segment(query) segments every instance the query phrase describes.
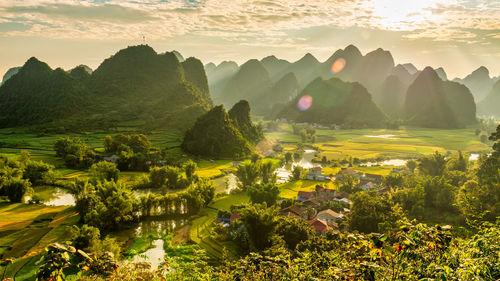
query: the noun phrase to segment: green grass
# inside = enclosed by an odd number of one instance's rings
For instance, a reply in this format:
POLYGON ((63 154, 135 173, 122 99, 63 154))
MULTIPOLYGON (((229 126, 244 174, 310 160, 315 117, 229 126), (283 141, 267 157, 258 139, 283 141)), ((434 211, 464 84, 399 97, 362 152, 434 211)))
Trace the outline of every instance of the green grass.
POLYGON ((229 211, 232 204, 233 205, 240 204, 249 202, 249 196, 245 193, 247 192, 242 192, 240 193, 232 194, 222 197, 220 197, 214 200, 209 206, 216 209, 221 210, 229 211))

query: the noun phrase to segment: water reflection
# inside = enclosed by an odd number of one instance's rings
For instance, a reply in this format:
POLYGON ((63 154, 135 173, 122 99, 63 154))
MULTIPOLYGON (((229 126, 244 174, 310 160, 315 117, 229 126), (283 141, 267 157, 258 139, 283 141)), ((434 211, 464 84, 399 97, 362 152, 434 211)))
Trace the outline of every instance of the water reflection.
MULTIPOLYGON (((33 197, 36 197, 42 201, 40 202, 48 206, 75 206, 75 197, 66 190, 57 187, 49 186, 45 186, 43 187, 37 187, 33 193, 33 197)), ((32 197, 30 196, 25 196, 25 202, 31 201, 32 197)))
POLYGON ((360 165, 361 166, 365 166, 369 167, 374 166, 405 166, 408 160, 402 159, 388 159, 390 160, 386 160, 377 162, 365 162, 360 165))
POLYGON ((152 269, 156 269, 161 262, 163 262, 166 253, 163 246, 165 242, 161 239, 157 239, 152 242, 153 247, 144 252, 144 253, 134 256, 133 261, 136 262, 148 262, 152 265, 152 269))

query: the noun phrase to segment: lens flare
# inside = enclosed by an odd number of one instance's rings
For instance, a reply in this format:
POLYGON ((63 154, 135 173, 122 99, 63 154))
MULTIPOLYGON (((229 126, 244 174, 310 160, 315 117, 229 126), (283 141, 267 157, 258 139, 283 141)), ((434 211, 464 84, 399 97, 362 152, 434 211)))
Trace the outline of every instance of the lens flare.
POLYGON ((335 61, 332 65, 331 70, 333 74, 336 74, 342 71, 344 68, 346 64, 346 60, 343 58, 339 58, 335 60, 335 61))
POLYGON ((309 95, 303 95, 299 100, 297 106, 300 111, 305 111, 311 107, 313 100, 313 98, 309 95))

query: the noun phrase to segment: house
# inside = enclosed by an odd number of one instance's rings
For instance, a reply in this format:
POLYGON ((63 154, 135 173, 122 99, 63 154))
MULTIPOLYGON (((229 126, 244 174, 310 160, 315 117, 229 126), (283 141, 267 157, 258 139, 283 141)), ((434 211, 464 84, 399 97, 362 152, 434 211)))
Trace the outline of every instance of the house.
POLYGON ((317 191, 318 195, 319 196, 321 197, 325 196, 331 200, 336 197, 336 190, 332 189, 322 188, 324 187, 319 187, 317 191))
POLYGON ((363 178, 365 181, 369 181, 378 183, 382 181, 382 176, 380 175, 368 173, 365 173, 363 178))
POLYGON ((298 194, 298 201, 304 201, 308 199, 314 198, 315 196, 315 192, 299 191, 298 194))
POLYGON ((320 220, 324 221, 329 225, 331 225, 331 223, 335 223, 340 221, 344 219, 344 216, 341 214, 337 213, 330 209, 326 209, 326 210, 321 211, 317 214, 316 218, 320 219, 320 220))
POLYGON ((376 188, 376 185, 371 182, 361 182, 357 185, 360 186, 363 190, 367 190, 374 189, 376 188))
POLYGON ((298 217, 303 219, 307 219, 308 215, 306 210, 303 209, 296 205, 292 205, 279 211, 279 214, 283 216, 293 216, 298 217))
POLYGON ((322 168, 320 167, 314 167, 312 168, 311 168, 306 176, 306 179, 309 180, 321 181, 325 180, 325 176, 322 175, 322 168))
POLYGON ((359 179, 363 177, 363 174, 357 172, 351 168, 342 168, 340 172, 338 174, 337 172, 336 178, 341 179, 347 174, 351 175, 359 179))
POLYGON ((315 198, 319 201, 323 203, 328 202, 334 200, 335 197, 332 198, 326 195, 319 195, 315 198))
POLYGON ((336 198, 340 199, 343 198, 347 198, 349 197, 349 193, 348 193, 344 191, 341 191, 336 194, 336 198))
POLYGON ((350 205, 352 204, 352 200, 351 202, 348 198, 343 198, 339 199, 336 199, 334 200, 340 203, 346 203, 344 204, 350 205))
POLYGON ((310 198, 312 199, 308 199, 301 202, 302 206, 308 207, 309 206, 313 208, 317 208, 321 207, 321 203, 316 199, 314 198, 310 198))
POLYGON ((329 230, 331 230, 331 227, 324 221, 317 218, 316 218, 308 222, 314 228, 317 233, 323 233, 329 230))

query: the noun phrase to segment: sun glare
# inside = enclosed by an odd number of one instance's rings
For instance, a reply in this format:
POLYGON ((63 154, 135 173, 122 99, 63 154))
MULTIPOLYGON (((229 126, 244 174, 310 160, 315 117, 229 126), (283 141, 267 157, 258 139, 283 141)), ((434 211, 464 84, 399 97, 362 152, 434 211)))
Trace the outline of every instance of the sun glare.
POLYGON ((448 4, 452 2, 452 0, 413 0, 409 1, 397 0, 372 0, 370 4, 373 9, 373 15, 381 27, 388 29, 408 30, 416 28, 416 24, 421 24, 430 19, 435 20, 438 15, 432 13, 431 8, 435 7, 439 4, 448 4))

